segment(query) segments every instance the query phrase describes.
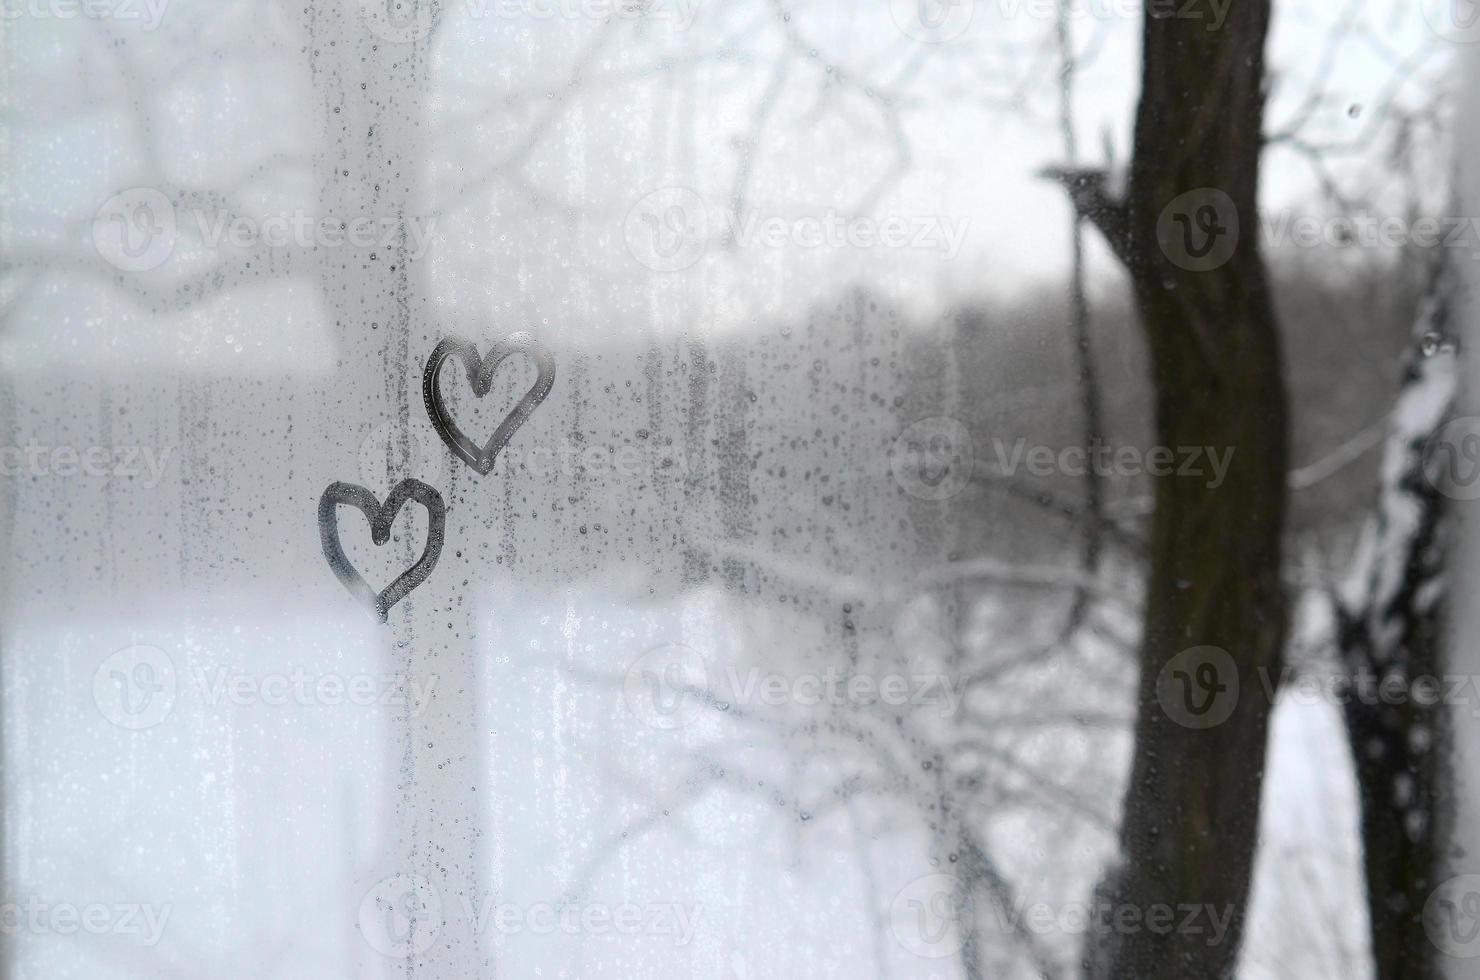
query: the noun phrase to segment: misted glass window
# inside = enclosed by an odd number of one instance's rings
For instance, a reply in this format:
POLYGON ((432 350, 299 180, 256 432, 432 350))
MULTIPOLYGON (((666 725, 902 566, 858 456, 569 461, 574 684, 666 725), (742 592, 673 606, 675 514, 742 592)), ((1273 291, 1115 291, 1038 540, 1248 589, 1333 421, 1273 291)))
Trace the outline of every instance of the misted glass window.
POLYGON ((1480 698, 1465 586, 1480 546, 1461 532, 1480 493, 1480 427, 1462 371, 1480 231, 1466 120, 1480 9, 1459 0, 2 0, 0 11, 0 978, 906 977, 1125 980, 1468 977, 1480 954, 1480 887, 1471 752, 1480 698))

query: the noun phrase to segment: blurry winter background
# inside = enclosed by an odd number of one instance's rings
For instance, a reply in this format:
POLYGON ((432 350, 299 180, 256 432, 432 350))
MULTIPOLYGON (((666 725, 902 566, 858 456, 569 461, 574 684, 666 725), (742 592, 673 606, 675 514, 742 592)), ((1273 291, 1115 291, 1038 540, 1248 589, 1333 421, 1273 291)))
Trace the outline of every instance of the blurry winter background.
MULTIPOLYGON (((1140 6, 1129 2, 728 0, 106 0, 89 12, 56 0, 7 0, 4 16, 2 387, 4 892, 13 909, 5 969, 16 977, 1078 976, 1083 902, 1113 851, 1133 710, 1146 475, 1031 471, 1016 453, 1035 446, 1147 446, 1151 408, 1143 349, 1123 276, 1094 234, 1080 236, 1052 166, 1123 166, 1139 86, 1140 6), (380 624, 336 582, 319 548, 318 497, 335 480, 386 495, 405 476, 426 480, 448 503, 446 543, 433 574, 380 624), (487 346, 518 329, 534 333, 557 360, 556 386, 484 478, 445 451, 421 404, 422 365, 444 335, 487 346)), ((1295 406, 1293 512, 1297 588, 1338 579, 1374 497, 1380 443, 1429 259, 1414 241, 1295 241, 1294 220, 1446 214, 1448 45, 1414 2, 1279 0, 1271 49, 1270 137, 1260 229, 1276 284, 1295 406)), ((1354 790, 1337 707, 1285 701, 1276 713, 1245 977, 1368 977, 1354 790)), ((409 505, 379 550, 358 513, 340 508, 348 555, 379 589, 422 552, 426 512, 409 505)), ((475 401, 455 363, 442 384, 461 426, 483 440, 534 376, 516 361, 475 401)), ((1315 602, 1297 618, 1296 667, 1323 658, 1330 626, 1315 602)))

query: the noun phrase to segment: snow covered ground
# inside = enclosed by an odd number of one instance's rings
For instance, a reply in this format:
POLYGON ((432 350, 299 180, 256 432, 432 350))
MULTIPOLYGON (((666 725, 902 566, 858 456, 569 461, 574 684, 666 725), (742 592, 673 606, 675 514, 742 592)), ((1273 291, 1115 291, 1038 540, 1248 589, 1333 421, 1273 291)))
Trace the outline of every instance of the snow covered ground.
MULTIPOLYGON (((160 935, 75 935, 26 928, 14 937, 18 977, 47 977, 396 975, 399 961, 376 947, 416 919, 438 938, 474 936, 490 976, 675 977, 960 977, 960 937, 946 919, 928 924, 952 863, 941 860, 912 781, 933 771, 889 775, 853 743, 869 731, 869 713, 852 706, 798 704, 796 678, 839 655, 838 635, 792 612, 743 610, 712 589, 653 604, 594 587, 488 597, 472 678, 451 664, 387 684, 391 704, 348 705, 324 696, 273 698, 270 677, 384 677, 388 655, 374 631, 281 605, 246 628, 238 608, 210 616, 199 609, 137 620, 125 629, 56 621, 19 626, 6 688, 7 820, 18 892, 51 903, 143 904, 168 913, 160 935), (444 815, 397 754, 423 690, 465 683, 479 691, 471 743, 445 749, 474 753, 481 810, 472 881, 442 875, 435 855, 408 856, 394 828, 444 815), (682 678, 726 699, 708 702, 679 685, 656 703, 642 676, 644 653, 673 645, 701 652, 704 675, 682 678), (109 686, 158 683, 175 692, 168 712, 135 730, 109 686), (166 652, 175 677, 108 670, 107 654, 140 642, 166 652), (431 884, 424 903, 376 918, 376 889, 400 889, 418 873, 431 884), (771 676, 791 686, 771 705, 761 692, 771 676)), ((996 783, 971 812, 1026 905, 1042 901, 1067 917, 1039 938, 1045 953, 1071 977, 1080 937, 1067 911, 1084 899, 1110 849, 1128 735, 1051 727, 1016 732, 1012 715, 1124 703, 1128 691, 1084 675, 1075 661, 1049 656, 1004 679, 992 703, 996 733, 948 766, 981 766, 996 783), (1021 764, 1076 794, 1045 799, 1041 787, 992 759, 1007 750, 1021 764)), ((1353 778, 1337 707, 1286 697, 1274 713, 1245 980, 1368 978, 1353 778)), ((930 651, 928 608, 905 610, 887 635, 864 635, 852 653, 856 675, 922 672, 945 651, 930 651), (891 661, 898 644, 911 644, 914 656, 891 661)), ((993 978, 1033 975, 1008 927, 1016 910, 994 907, 985 918, 984 958, 993 978)), ((945 740, 954 707, 943 697, 911 705, 920 738, 945 740)))

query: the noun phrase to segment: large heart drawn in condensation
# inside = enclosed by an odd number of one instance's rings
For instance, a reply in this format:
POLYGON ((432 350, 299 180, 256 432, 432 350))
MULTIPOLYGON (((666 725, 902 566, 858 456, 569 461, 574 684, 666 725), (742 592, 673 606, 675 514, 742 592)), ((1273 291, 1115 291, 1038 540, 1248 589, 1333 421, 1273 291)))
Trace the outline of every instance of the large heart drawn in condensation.
POLYGON ((425 581, 438 561, 445 534, 445 505, 439 493, 429 485, 413 479, 405 479, 395 486, 382 506, 372 492, 358 485, 336 482, 327 487, 319 501, 318 516, 323 551, 334 573, 354 597, 374 610, 382 623, 387 621, 389 609, 425 581), (391 526, 397 514, 408 500, 414 500, 426 507, 429 515, 428 537, 423 553, 417 562, 381 592, 376 593, 349 561, 344 552, 339 538, 337 505, 344 504, 359 509, 370 523, 374 545, 382 545, 389 541, 391 526))
POLYGON ((438 343, 426 365, 423 380, 424 402, 431 421, 450 450, 482 476, 492 472, 496 457, 549 393, 555 378, 555 362, 548 350, 528 332, 518 332, 496 343, 486 356, 480 359, 475 345, 459 337, 446 337, 438 343), (480 398, 489 392, 495 372, 502 362, 513 355, 523 353, 535 360, 538 371, 536 381, 506 418, 499 425, 488 443, 481 447, 472 442, 450 419, 438 388, 439 373, 450 358, 457 357, 462 360, 475 395, 480 398))

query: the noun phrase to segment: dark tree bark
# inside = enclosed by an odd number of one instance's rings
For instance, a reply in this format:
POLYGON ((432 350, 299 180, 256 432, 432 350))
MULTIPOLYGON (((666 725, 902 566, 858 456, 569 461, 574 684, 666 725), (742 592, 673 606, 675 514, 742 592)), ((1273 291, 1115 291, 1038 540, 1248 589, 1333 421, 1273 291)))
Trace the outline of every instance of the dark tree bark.
POLYGON ((1425 446, 1450 416, 1456 388, 1456 365, 1452 350, 1435 350, 1446 335, 1451 285, 1442 265, 1421 310, 1385 449, 1377 507, 1354 563, 1347 593, 1335 600, 1338 646, 1345 672, 1357 681, 1344 708, 1358 784, 1371 939, 1377 980, 1427 980, 1443 976, 1437 950, 1424 930, 1424 904, 1442 876, 1442 842, 1447 835, 1446 782, 1450 734, 1445 705, 1404 698, 1401 703, 1385 703, 1377 694, 1377 684, 1395 679, 1404 691, 1415 691, 1415 680, 1442 677, 1442 632, 1445 499, 1425 473, 1425 446))
POLYGON ((1176 475, 1157 477, 1140 662, 1139 706, 1131 777, 1125 800, 1119 865, 1106 873, 1097 901, 1144 914, 1158 906, 1214 908, 1230 922, 1221 943, 1174 922, 1171 929, 1131 928, 1106 922, 1086 951, 1086 975, 1107 980, 1216 980, 1233 976, 1243 932, 1258 826, 1270 703, 1261 693, 1260 678, 1279 676, 1287 619, 1281 572, 1288 461, 1287 400, 1276 319, 1255 232, 1264 101, 1264 50, 1270 15, 1269 0, 1249 0, 1229 6, 1225 23, 1215 30, 1211 3, 1189 3, 1173 18, 1147 13, 1143 34, 1143 77, 1127 196, 1111 201, 1097 175, 1059 172, 1078 208, 1102 230, 1130 274, 1150 353, 1157 446, 1233 450, 1225 481, 1176 475), (1207 693, 1221 699, 1205 725, 1168 706, 1164 670, 1180 652, 1203 645, 1221 649, 1207 693))

